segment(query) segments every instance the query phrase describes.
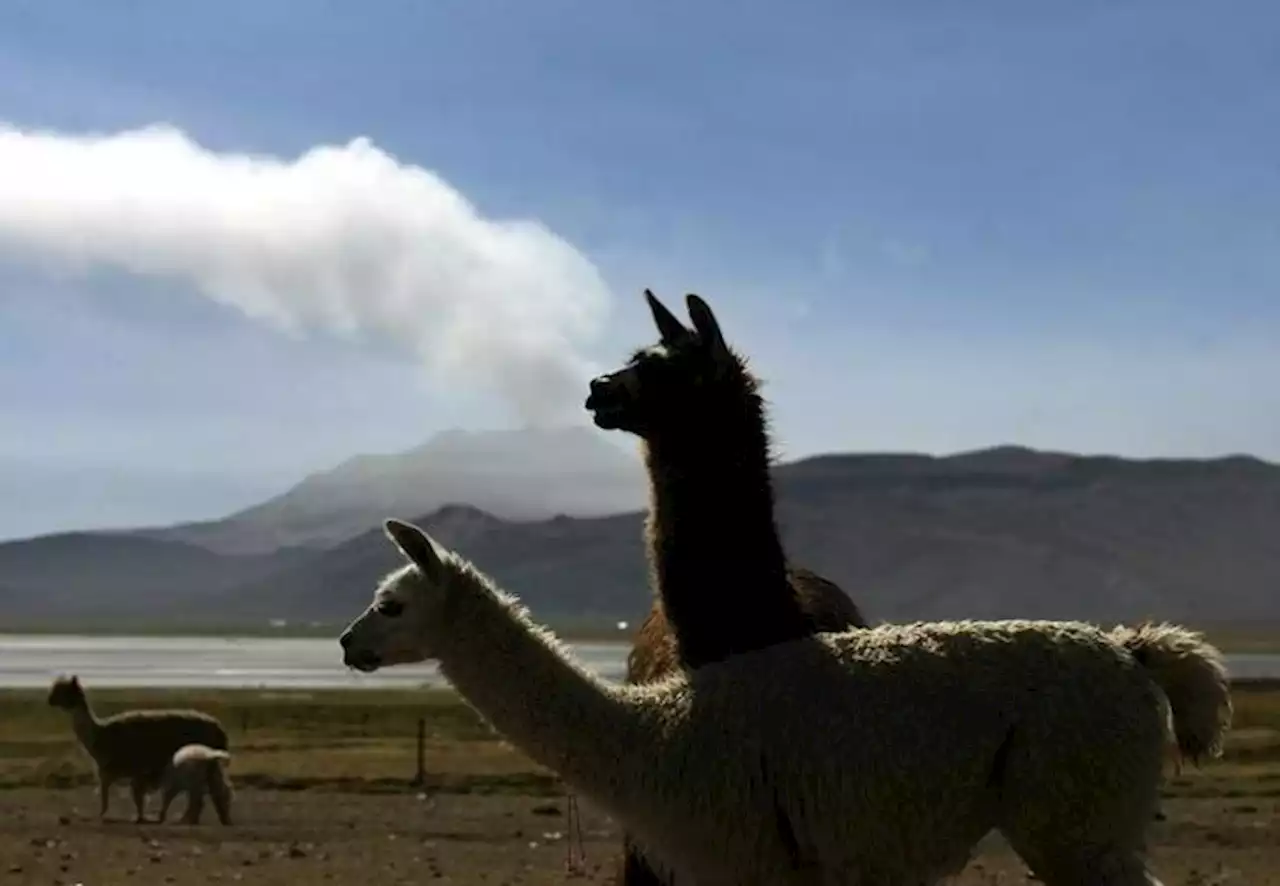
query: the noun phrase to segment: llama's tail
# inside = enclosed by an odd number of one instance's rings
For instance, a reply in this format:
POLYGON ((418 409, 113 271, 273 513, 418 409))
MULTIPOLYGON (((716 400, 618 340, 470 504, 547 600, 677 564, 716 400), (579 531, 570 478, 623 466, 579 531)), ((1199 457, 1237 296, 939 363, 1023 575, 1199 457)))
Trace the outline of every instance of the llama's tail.
POLYGON ((1111 633, 1112 638, 1127 649, 1148 672, 1166 696, 1170 707, 1173 733, 1181 757, 1198 764, 1202 759, 1220 756, 1233 713, 1227 671, 1221 653, 1197 632, 1166 623, 1116 627, 1111 633))

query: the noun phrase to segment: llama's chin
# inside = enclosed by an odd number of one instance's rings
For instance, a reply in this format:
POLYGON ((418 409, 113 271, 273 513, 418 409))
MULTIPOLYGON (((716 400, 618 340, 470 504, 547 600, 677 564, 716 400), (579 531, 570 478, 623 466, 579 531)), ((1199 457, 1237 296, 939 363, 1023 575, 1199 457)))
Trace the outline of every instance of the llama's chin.
POLYGON ((383 663, 381 657, 371 652, 361 650, 353 652, 349 651, 344 654, 343 661, 344 665, 362 673, 371 673, 380 669, 383 663))
POLYGON ((608 431, 619 430, 629 430, 625 407, 619 407, 611 408, 607 407, 597 407, 591 411, 593 423, 600 429, 608 431))
POLYGON ((618 426, 614 417, 607 413, 597 411, 592 414, 593 423, 599 428, 603 430, 617 430, 618 426))

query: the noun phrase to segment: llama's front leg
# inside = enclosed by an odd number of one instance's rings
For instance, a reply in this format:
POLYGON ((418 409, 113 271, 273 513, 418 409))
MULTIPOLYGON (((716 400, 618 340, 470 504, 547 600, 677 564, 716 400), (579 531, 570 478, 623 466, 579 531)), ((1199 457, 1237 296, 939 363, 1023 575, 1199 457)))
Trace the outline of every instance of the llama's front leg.
POLYGON ((106 815, 108 808, 111 790, 114 781, 110 775, 99 768, 98 775, 98 789, 100 801, 100 809, 99 816, 100 820, 105 820, 106 815))
POLYGON ((145 780, 136 778, 131 781, 131 792, 136 811, 135 823, 146 823, 145 812, 145 807, 147 791, 147 784, 145 780))
POLYGON ((162 802, 157 819, 158 823, 165 823, 168 811, 173 801, 181 791, 181 786, 173 784, 166 784, 163 790, 162 797, 162 802))

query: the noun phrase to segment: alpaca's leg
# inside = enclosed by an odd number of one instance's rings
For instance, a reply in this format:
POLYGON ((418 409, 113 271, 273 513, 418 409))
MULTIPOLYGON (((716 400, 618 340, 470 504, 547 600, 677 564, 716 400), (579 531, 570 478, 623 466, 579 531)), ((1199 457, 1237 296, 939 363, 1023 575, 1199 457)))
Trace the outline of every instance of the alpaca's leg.
POLYGON ((168 811, 173 801, 182 790, 181 784, 175 781, 170 781, 165 784, 162 796, 162 802, 158 818, 158 823, 165 823, 168 811))
POLYGON ((136 812, 135 823, 143 823, 146 821, 145 814, 145 805, 148 785, 144 779, 134 778, 130 784, 132 797, 135 805, 136 812))
POLYGON ((649 863, 645 857, 631 841, 629 835, 624 834, 624 853, 617 880, 618 886, 673 886, 674 878, 670 881, 664 879, 649 863))
POLYGON ((215 811, 221 824, 225 826, 231 824, 231 813, 230 809, 231 795, 229 788, 225 780, 225 774, 218 765, 214 764, 210 769, 208 783, 209 793, 214 805, 215 811))
POLYGON ((1110 683, 1099 683, 1093 698, 1030 710, 1017 726, 1008 750, 999 789, 999 827, 1015 851, 1050 886, 1097 884, 1101 886, 1148 886, 1159 883, 1147 872, 1142 856, 1148 830, 1156 815, 1162 781, 1166 721, 1148 686, 1126 684, 1123 677, 1114 677, 1110 683))
POLYGON ((105 819, 108 808, 111 790, 114 780, 109 773, 99 769, 97 774, 98 780, 98 789, 100 801, 100 811, 99 815, 100 819, 105 819))
POLYGON ((204 778, 192 780, 188 794, 188 804, 182 821, 187 824, 199 824, 202 813, 206 789, 204 778))

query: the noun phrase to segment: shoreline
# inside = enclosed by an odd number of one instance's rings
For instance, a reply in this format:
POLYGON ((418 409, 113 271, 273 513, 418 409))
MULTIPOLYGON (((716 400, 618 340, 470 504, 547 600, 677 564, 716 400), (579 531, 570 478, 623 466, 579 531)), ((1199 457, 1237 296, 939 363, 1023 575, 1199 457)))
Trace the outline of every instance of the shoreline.
MULTIPOLYGON (((348 622, 315 622, 274 626, 269 624, 241 622, 181 624, 113 621, 73 624, 38 622, 9 624, 0 629, 0 637, 53 637, 180 639, 279 639, 284 640, 337 638, 348 622)), ((1222 653, 1230 655, 1280 655, 1280 624, 1261 626, 1205 626, 1187 622, 1186 626, 1202 632, 1222 653)), ((574 643, 630 644, 642 619, 627 622, 624 629, 617 628, 618 621, 554 619, 546 620, 545 625, 561 640, 574 643)))
MULTIPOLYGON (((51 624, 42 622, 35 624, 9 624, 0 629, 0 637, 55 637, 177 639, 336 639, 348 623, 316 623, 275 627, 269 625, 238 623, 204 625, 200 624, 173 625, 169 624, 51 624)), ((630 644, 637 622, 630 622, 626 629, 620 630, 615 627, 550 620, 545 624, 562 640, 581 643, 609 643, 630 644)), ((1275 647, 1280 653, 1280 636, 1275 647)))

